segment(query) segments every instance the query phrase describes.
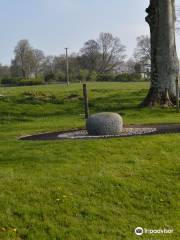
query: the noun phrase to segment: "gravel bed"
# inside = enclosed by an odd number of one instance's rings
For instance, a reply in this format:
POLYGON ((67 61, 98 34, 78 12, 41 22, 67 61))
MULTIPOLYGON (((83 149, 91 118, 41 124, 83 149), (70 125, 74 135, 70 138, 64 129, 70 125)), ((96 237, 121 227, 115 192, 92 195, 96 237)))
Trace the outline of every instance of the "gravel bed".
POLYGON ((122 132, 123 133, 121 133, 117 135, 108 135, 94 136, 88 135, 87 131, 85 130, 69 131, 71 132, 62 133, 57 136, 57 138, 62 139, 77 139, 100 138, 106 138, 119 137, 123 137, 136 135, 140 135, 149 134, 153 133, 157 131, 157 128, 124 128, 122 132))
POLYGON ((180 124, 176 123, 174 124, 162 123, 162 124, 134 125, 125 126, 122 133, 118 135, 108 136, 90 136, 88 135, 86 130, 77 130, 61 131, 42 133, 31 135, 18 137, 19 140, 41 141, 43 141, 47 140, 49 141, 53 140, 80 139, 86 139, 109 138, 124 137, 128 137, 142 135, 147 135, 154 134, 152 135, 163 134, 169 134, 180 133, 180 124))

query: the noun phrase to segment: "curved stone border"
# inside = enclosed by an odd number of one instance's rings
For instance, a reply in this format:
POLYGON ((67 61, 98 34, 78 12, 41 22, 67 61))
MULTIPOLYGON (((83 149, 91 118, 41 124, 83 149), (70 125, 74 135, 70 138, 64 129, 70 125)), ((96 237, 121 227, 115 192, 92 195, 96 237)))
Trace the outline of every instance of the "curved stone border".
POLYGON ((37 141, 43 140, 41 141, 48 140, 56 140, 77 139, 93 139, 110 138, 131 137, 131 136, 148 135, 162 134, 171 133, 180 133, 180 124, 153 124, 149 125, 133 125, 125 126, 124 130, 123 131, 120 135, 106 136, 88 136, 86 130, 82 129, 76 129, 67 131, 51 132, 45 133, 41 133, 34 135, 32 135, 24 136, 17 139, 21 140, 34 140, 32 141, 39 140, 37 141))

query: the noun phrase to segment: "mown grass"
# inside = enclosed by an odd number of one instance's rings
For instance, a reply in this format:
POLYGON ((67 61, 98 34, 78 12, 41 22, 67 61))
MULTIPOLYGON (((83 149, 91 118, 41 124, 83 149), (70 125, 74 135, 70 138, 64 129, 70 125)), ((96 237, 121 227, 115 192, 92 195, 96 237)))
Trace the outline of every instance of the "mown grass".
MULTIPOLYGON (((55 85, 35 87, 6 88, 0 90, 0 94, 5 95, 0 100, 0 240, 31 240, 48 240, 52 239, 69 240, 99 240, 165 239, 174 240, 179 239, 179 212, 180 166, 179 162, 180 150, 180 134, 149 136, 102 140, 54 141, 25 142, 17 140, 19 136, 41 132, 52 131, 83 127, 84 123, 83 114, 82 89, 80 84, 75 84, 68 87, 61 85, 55 85), (173 228, 175 232, 171 235, 145 235, 139 238, 133 233, 136 226, 153 229, 164 228, 173 228)), ((180 114, 176 113, 174 109, 139 109, 138 105, 146 95, 148 87, 148 83, 93 83, 88 85, 91 112, 108 111, 115 111, 121 113, 126 124, 145 123, 180 123, 180 114)))

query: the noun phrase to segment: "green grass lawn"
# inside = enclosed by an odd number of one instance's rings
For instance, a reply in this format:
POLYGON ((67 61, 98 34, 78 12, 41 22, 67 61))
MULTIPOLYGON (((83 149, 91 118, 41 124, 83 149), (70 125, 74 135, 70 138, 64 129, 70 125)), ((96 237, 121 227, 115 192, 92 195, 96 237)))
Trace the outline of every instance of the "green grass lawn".
MULTIPOLYGON (((83 127, 84 123, 83 114, 82 88, 80 84, 73 84, 69 87, 61 85, 53 85, 33 87, 5 88, 0 88, 0 94, 4 95, 0 100, 0 240, 52 240, 56 239, 63 240, 111 240, 158 239, 180 240, 180 210, 179 206, 180 188, 180 134, 175 134, 152 136, 144 136, 114 139, 50 141, 18 141, 19 136, 43 132, 62 130, 83 127), (134 229, 139 226, 149 229, 174 229, 174 233, 170 235, 145 235, 138 238, 134 233, 134 229)), ((92 83, 88 85, 91 113, 103 111, 113 111, 118 112, 123 116, 125 124, 146 123, 180 123, 180 114, 175 113, 175 109, 139 109, 138 105, 146 95, 148 87, 148 83, 92 83)))

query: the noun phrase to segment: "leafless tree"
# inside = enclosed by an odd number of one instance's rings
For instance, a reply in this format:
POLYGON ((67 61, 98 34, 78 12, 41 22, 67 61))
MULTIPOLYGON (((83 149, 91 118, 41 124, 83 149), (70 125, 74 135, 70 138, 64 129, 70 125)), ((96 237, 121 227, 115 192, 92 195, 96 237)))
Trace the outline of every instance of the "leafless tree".
POLYGON ((130 74, 135 72, 135 68, 136 62, 134 58, 130 58, 129 60, 128 58, 128 62, 127 60, 126 65, 128 69, 128 73, 130 73, 130 74))
POLYGON ((146 63, 151 61, 151 48, 150 37, 147 35, 142 35, 138 37, 137 38, 137 44, 134 54, 134 58, 135 58, 137 62, 146 63))
POLYGON ((93 40, 86 41, 83 47, 80 51, 81 57, 81 63, 85 69, 86 68, 89 69, 90 72, 94 71, 98 71, 100 59, 100 52, 99 54, 100 49, 98 44, 97 41, 93 40))
POLYGON ((42 71, 42 66, 44 62, 45 58, 45 56, 43 52, 43 51, 37 49, 33 49, 33 57, 34 73, 37 78, 38 74, 42 71))
POLYGON ((86 42, 80 52, 81 54, 82 59, 81 59, 85 64, 85 68, 87 68, 90 72, 95 71, 100 73, 104 73, 112 71, 118 67, 124 60, 126 56, 125 53, 126 49, 124 45, 123 45, 118 37, 114 37, 111 33, 100 33, 99 38, 96 40, 90 40, 86 42))
POLYGON ((42 51, 34 48, 30 46, 30 44, 28 40, 20 40, 15 48, 14 53, 15 53, 15 57, 12 61, 11 66, 11 72, 13 76, 17 76, 25 78, 29 78, 33 76, 37 77, 39 72, 41 71, 41 69, 44 59, 44 55, 42 51))
POLYGON ((99 45, 101 56, 102 58, 99 72, 103 73, 111 71, 120 65, 124 60, 126 56, 125 53, 126 49, 124 45, 123 45, 118 37, 114 37, 111 33, 101 33, 98 40, 97 41, 99 45))
POLYGON ((33 54, 32 49, 28 41, 29 40, 20 40, 15 48, 14 52, 15 54, 15 58, 12 63, 13 63, 21 69, 22 77, 27 78, 30 71, 33 54))
POLYGON ((55 72, 55 56, 48 55, 50 56, 46 56, 46 58, 44 60, 43 66, 44 72, 51 74, 54 74, 55 72))

